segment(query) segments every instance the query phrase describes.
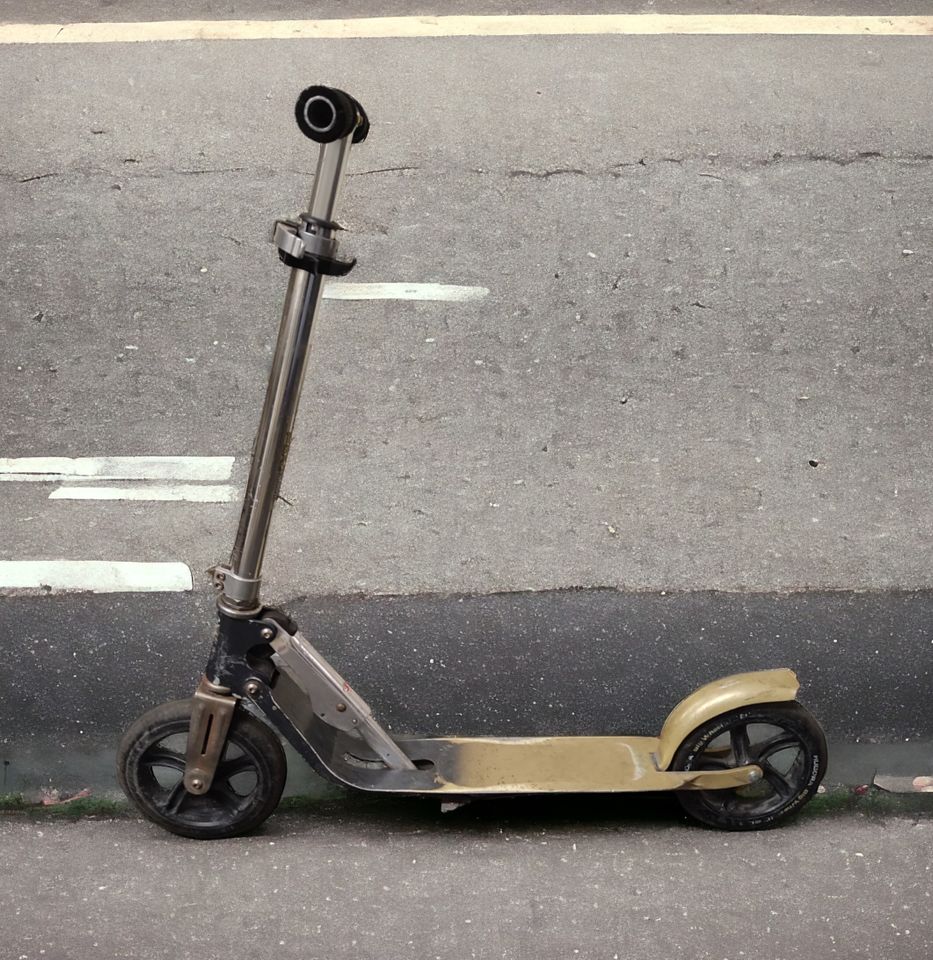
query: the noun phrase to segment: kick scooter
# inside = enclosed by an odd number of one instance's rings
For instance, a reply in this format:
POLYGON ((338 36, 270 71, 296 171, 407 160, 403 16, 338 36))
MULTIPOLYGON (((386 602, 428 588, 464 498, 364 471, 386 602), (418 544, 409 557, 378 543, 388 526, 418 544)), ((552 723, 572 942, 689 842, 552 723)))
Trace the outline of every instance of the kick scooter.
POLYGON ((347 274, 355 262, 338 258, 336 203, 352 146, 364 140, 370 127, 360 103, 340 90, 317 86, 302 91, 295 108, 299 129, 321 146, 309 209, 295 220, 276 220, 272 239, 290 274, 269 382, 254 447, 243 507, 230 563, 213 569, 219 625, 204 675, 192 698, 157 706, 138 719, 125 734, 118 750, 118 775, 122 787, 144 816, 177 835, 203 839, 229 837, 257 828, 277 807, 287 776, 281 736, 321 775, 347 788, 377 793, 431 796, 448 803, 493 795, 675 791, 686 813, 705 824, 735 830, 768 828, 801 808, 816 792, 826 766, 826 742, 818 722, 795 700, 799 681, 789 668, 736 674, 702 686, 672 709, 658 736, 461 737, 408 738, 391 736, 379 723, 367 704, 308 641, 287 614, 260 601, 260 573, 273 507, 279 494, 314 324, 326 277, 347 274))

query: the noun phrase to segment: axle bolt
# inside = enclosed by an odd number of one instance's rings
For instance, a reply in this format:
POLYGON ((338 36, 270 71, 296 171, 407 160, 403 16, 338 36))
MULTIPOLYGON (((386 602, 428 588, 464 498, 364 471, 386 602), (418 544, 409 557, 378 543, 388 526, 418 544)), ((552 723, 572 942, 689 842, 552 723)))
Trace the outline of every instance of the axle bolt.
POLYGON ((199 791, 203 788, 204 784, 203 780, 199 778, 193 778, 191 781, 191 786, 194 791, 199 791))
POLYGON ((265 640, 270 640, 274 636, 274 632, 270 627, 265 627, 261 629, 260 634, 261 638, 265 640))
POLYGON ((345 712, 347 708, 346 704, 341 702, 336 704, 336 710, 339 712, 345 712))
POLYGON ((251 696, 255 696, 260 691, 260 686, 258 682, 254 681, 251 681, 247 683, 245 688, 247 693, 251 696))

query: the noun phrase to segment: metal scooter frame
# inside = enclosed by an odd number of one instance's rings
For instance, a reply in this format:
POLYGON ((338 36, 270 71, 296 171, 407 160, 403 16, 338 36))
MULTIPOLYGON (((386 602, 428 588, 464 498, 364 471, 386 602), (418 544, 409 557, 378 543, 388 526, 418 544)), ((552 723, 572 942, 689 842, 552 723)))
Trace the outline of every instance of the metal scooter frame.
POLYGON ((261 604, 261 568, 274 505, 280 490, 324 277, 348 272, 354 263, 337 260, 335 209, 352 144, 364 139, 369 126, 360 104, 337 91, 313 87, 298 99, 298 126, 321 146, 309 211, 296 221, 276 221, 273 240, 291 271, 269 381, 255 443, 240 522, 229 565, 214 568, 219 625, 205 675, 194 695, 183 785, 192 794, 206 794, 210 788, 238 702, 247 700, 322 776, 359 790, 411 794, 438 794, 446 799, 492 794, 741 788, 762 778, 762 767, 752 763, 728 769, 682 771, 668 769, 676 752, 687 736, 708 720, 745 705, 794 701, 799 685, 793 671, 781 669, 739 674, 702 686, 673 709, 657 737, 395 738, 378 723, 368 705, 297 629, 285 612, 261 604), (339 107, 349 101, 356 112, 340 127, 339 107))

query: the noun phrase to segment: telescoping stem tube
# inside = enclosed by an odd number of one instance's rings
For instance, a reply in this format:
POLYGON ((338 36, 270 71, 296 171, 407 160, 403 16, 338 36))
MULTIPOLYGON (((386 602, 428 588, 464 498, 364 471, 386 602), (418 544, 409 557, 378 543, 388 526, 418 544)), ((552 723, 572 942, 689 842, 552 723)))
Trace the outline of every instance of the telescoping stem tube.
POLYGON ((255 443, 246 493, 231 564, 234 573, 241 578, 258 580, 274 505, 278 496, 299 401, 309 347, 312 324, 322 293, 322 277, 294 267, 291 272, 271 374, 255 443))
MULTIPOLYGON (((230 565, 233 573, 244 580, 255 580, 255 595, 249 601, 239 601, 244 606, 251 606, 258 596, 258 582, 273 509, 278 497, 297 411, 309 349, 312 327, 323 290, 323 278, 319 273, 292 267, 268 385, 254 447, 245 497, 230 565)), ((342 179, 346 168, 352 138, 348 136, 322 146, 309 211, 310 217, 332 223, 342 179)))
POLYGON ((330 223, 334 220, 339 193, 345 173, 352 143, 352 135, 336 141, 322 145, 319 154, 316 174, 309 206, 310 216, 330 223))

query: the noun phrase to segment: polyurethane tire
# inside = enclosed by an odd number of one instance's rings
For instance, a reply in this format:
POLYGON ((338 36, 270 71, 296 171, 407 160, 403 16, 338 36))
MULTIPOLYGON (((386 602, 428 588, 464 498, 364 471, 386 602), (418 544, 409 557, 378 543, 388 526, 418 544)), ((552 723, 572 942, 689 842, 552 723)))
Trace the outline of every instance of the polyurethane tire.
POLYGON ((799 811, 815 794, 824 775, 827 761, 826 741, 822 729, 812 714, 796 701, 750 705, 713 718, 693 732, 678 749, 669 768, 677 770, 722 769, 751 763, 761 765, 764 776, 757 784, 721 790, 682 790, 677 793, 680 804, 690 817, 708 826, 735 831, 769 829, 799 811))
POLYGON ((185 763, 185 747, 190 720, 191 700, 180 700, 158 706, 141 716, 126 732, 119 746, 117 761, 118 779, 124 791, 143 816, 172 833, 195 839, 221 839, 243 834, 255 829, 272 814, 279 802, 285 783, 287 771, 286 758, 279 739, 268 726, 237 706, 215 779, 205 795, 194 795, 185 790, 182 780, 185 763))

